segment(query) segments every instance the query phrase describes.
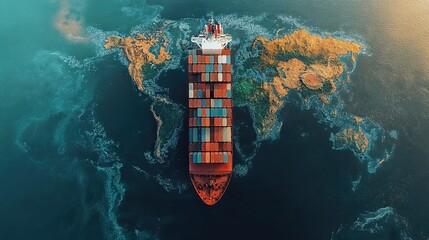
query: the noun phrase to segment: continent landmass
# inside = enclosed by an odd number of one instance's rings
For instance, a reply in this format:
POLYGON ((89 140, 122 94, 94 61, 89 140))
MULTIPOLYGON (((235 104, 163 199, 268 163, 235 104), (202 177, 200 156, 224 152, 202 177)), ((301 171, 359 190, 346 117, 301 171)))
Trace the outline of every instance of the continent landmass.
POLYGON ((251 65, 257 71, 265 73, 270 79, 269 81, 258 81, 252 78, 243 77, 238 79, 234 89, 234 98, 238 105, 247 105, 253 112, 255 129, 260 139, 267 139, 278 121, 275 116, 284 104, 286 95, 292 90, 300 92, 304 101, 314 94, 325 104, 329 104, 328 96, 334 94, 337 88, 336 83, 345 70, 345 64, 340 60, 340 56, 350 56, 350 60, 355 63, 355 55, 360 53, 363 46, 356 43, 337 39, 329 36, 325 38, 318 35, 313 35, 305 30, 297 30, 290 34, 270 40, 262 36, 257 37, 253 42, 250 48, 250 52, 257 53, 255 57, 249 58, 245 64, 251 65), (251 88, 253 93, 249 94, 251 88))
POLYGON ((151 111, 157 123, 157 139, 155 143, 154 154, 158 160, 162 160, 166 158, 169 150, 177 144, 178 136, 181 126, 183 119, 184 112, 178 105, 163 97, 156 96, 155 100, 151 106, 151 111))
POLYGON ((107 43, 103 46, 107 49, 117 48, 122 49, 129 63, 128 67, 128 71, 135 85, 139 91, 144 91, 143 85, 144 75, 142 68, 148 64, 158 65, 172 59, 170 55, 165 48, 168 44, 168 40, 160 33, 152 34, 143 34, 139 33, 134 37, 129 36, 127 37, 113 36, 108 36, 105 41, 107 43), (160 42, 160 38, 165 41, 160 42), (157 54, 155 50, 159 50, 157 54))
POLYGON ((117 48, 123 50, 128 62, 128 71, 135 85, 139 91, 148 95, 153 101, 151 107, 151 111, 157 123, 157 137, 154 149, 154 154, 157 160, 162 162, 167 156, 169 150, 177 144, 177 140, 183 119, 184 113, 179 105, 169 100, 168 97, 156 95, 150 91, 146 91, 143 86, 143 82, 146 76, 153 77, 150 65, 158 66, 172 59, 166 47, 169 43, 168 39, 160 31, 154 34, 144 34, 140 33, 133 37, 108 36, 105 40, 106 44, 103 46, 107 49, 117 48))
POLYGON ((353 147, 355 151, 357 151, 361 153, 364 153, 368 147, 369 143, 368 139, 360 127, 356 129, 352 127, 351 127, 344 129, 335 135, 334 147, 338 149, 344 149, 348 147, 353 147))

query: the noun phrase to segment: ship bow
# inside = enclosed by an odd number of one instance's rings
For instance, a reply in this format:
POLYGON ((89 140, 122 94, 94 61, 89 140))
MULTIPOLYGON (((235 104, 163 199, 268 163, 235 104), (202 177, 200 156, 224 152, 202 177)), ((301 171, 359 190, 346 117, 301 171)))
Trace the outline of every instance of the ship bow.
POLYGON ((192 174, 191 172, 190 176, 194 187, 197 193, 204 203, 208 205, 213 205, 221 199, 227 188, 231 177, 231 173, 219 174, 192 174))

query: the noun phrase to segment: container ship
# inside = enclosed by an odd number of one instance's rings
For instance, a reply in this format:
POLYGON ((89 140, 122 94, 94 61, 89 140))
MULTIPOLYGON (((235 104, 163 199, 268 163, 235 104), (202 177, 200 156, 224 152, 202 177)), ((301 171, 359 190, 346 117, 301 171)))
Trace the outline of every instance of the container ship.
POLYGON ((233 154, 232 131, 233 124, 232 103, 231 51, 227 46, 232 40, 231 34, 224 34, 222 25, 212 18, 201 33, 192 37, 193 48, 189 48, 188 64, 189 98, 188 104, 189 108, 189 172, 192 183, 197 193, 206 205, 213 205, 218 202, 225 192, 230 181, 233 167, 233 154))

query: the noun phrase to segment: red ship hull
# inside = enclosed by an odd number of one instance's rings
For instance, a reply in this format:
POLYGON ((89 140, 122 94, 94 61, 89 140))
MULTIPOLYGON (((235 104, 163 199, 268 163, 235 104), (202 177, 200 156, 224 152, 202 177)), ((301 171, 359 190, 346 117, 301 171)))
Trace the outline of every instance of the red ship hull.
POLYGON ((206 205, 213 205, 219 201, 225 192, 227 188, 231 178, 233 167, 233 160, 232 123, 233 119, 232 110, 231 60, 230 49, 221 49, 218 54, 203 54, 202 50, 194 50, 189 50, 188 62, 189 100, 188 104, 189 108, 189 171, 191 180, 196 192, 206 205))

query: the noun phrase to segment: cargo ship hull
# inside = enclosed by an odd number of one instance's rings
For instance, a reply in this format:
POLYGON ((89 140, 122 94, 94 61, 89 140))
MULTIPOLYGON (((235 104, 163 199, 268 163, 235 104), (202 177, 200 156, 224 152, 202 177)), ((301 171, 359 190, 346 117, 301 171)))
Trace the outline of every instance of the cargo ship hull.
POLYGON ((189 172, 192 183, 199 197, 208 205, 214 205, 222 197, 226 190, 230 181, 233 167, 233 144, 232 133, 233 123, 232 100, 231 53, 230 49, 218 49, 206 51, 203 49, 189 49, 188 61, 189 105, 189 172))

